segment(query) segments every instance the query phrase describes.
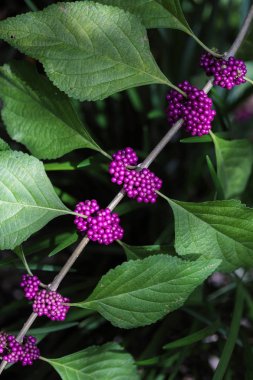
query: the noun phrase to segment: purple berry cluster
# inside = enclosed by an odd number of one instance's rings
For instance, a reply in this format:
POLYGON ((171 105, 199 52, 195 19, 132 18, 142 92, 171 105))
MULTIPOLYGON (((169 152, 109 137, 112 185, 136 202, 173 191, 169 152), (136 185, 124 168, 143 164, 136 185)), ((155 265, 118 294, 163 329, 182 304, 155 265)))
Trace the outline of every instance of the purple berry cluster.
POLYGON ((16 340, 15 336, 6 334, 7 333, 1 333, 0 336, 0 351, 2 359, 8 363, 9 363, 13 364, 18 362, 19 361, 21 357, 23 352, 22 345, 16 340))
POLYGON ((241 60, 234 57, 229 57, 227 60, 222 58, 217 58, 213 56, 209 53, 204 53, 201 57, 200 61, 200 65, 205 71, 208 76, 214 76, 214 85, 216 85, 226 89, 231 90, 234 86, 239 85, 246 82, 244 78, 247 72, 246 64, 241 60))
POLYGON ((113 155, 112 157, 113 159, 109 166, 109 172, 112 176, 111 182, 121 185, 124 183, 125 175, 127 166, 136 166, 138 162, 138 157, 133 149, 129 147, 126 148, 122 150, 120 150, 114 154, 113 155))
POLYGON ((66 304, 70 302, 69 299, 62 296, 58 293, 54 291, 51 291, 44 289, 37 293, 34 299, 33 307, 33 311, 39 316, 46 316, 53 321, 64 321, 69 308, 66 304))
POLYGON ((37 339, 31 336, 25 337, 22 344, 16 340, 15 336, 2 332, 0 335, 0 354, 3 360, 8 363, 13 364, 19 362, 24 366, 28 365, 32 365, 35 360, 39 359, 40 355, 40 351, 36 345, 37 339))
POLYGON ((24 338, 22 346, 23 350, 20 360, 23 366, 32 365, 34 361, 38 360, 40 356, 40 351, 36 344, 37 344, 37 340, 36 338, 32 336, 29 336, 24 338))
POLYGON ((168 121, 171 125, 181 118, 184 120, 184 124, 186 131, 190 133, 193 137, 194 135, 201 136, 210 132, 212 122, 216 113, 212 108, 212 101, 203 90, 199 90, 199 89, 193 86, 189 82, 185 81, 178 86, 188 97, 184 97, 182 94, 175 90, 170 91, 170 92, 167 96, 168 106, 166 111, 168 117, 168 121))
POLYGON ((39 290, 40 282, 40 281, 37 276, 32 276, 28 274, 26 274, 22 276, 22 281, 20 285, 23 289, 25 294, 25 297, 29 300, 33 300, 39 290))
POLYGON ((126 149, 120 150, 113 155, 113 160, 109 167, 109 172, 112 177, 111 181, 119 185, 123 185, 123 188, 129 198, 135 199, 139 202, 151 203, 155 203, 157 199, 156 191, 162 187, 162 180, 156 176, 153 172, 148 169, 136 170, 129 170, 128 166, 136 165, 138 161, 138 157, 132 148, 128 147, 126 149))
POLYGON ((91 240, 100 244, 109 245, 115 240, 122 239, 124 232, 123 228, 120 225, 120 218, 116 213, 112 213, 109 208, 103 209, 99 209, 99 206, 96 200, 87 200, 84 202, 79 202, 74 211, 87 217, 87 219, 77 216, 74 222, 78 230, 82 232, 87 232, 87 237, 91 240))

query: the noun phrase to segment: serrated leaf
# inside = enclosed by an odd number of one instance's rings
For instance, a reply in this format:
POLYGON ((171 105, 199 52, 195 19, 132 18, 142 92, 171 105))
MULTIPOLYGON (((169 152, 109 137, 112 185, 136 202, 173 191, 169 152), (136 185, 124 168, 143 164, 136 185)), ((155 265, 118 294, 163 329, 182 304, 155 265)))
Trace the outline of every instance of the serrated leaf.
POLYGON ((0 137, 0 151, 6 151, 10 150, 10 148, 8 144, 2 139, 0 137))
POLYGON ((98 284, 88 299, 82 302, 74 304, 75 306, 95 310, 116 326, 123 328, 130 328, 148 325, 155 322, 163 317, 170 312, 182 306, 192 291, 206 279, 215 269, 219 264, 221 260, 209 259, 211 260, 184 261, 179 258, 163 255, 156 255, 140 260, 130 261, 123 264, 110 271, 102 277, 98 284))
POLYGON ((40 229, 55 217, 66 214, 74 214, 61 201, 57 196, 44 170, 42 163, 37 159, 21 152, 6 151, 0 153, 0 224, 1 228, 0 243, 0 249, 13 249, 24 241, 35 232, 40 229))
POLYGON ((125 243, 121 241, 117 241, 122 247, 124 250, 128 260, 132 260, 143 259, 152 255, 163 254, 173 254, 175 253, 173 247, 166 245, 160 245, 154 244, 156 245, 140 246, 132 246, 125 243))
POLYGON ((253 265, 253 209, 247 207, 236 200, 214 201, 199 203, 185 202, 175 201, 163 196, 169 203, 172 208, 175 219, 175 248, 179 255, 199 254, 208 258, 217 258, 222 259, 222 264, 221 269, 227 271, 231 271, 239 267, 251 268, 253 265))
POLYGON ((100 147, 94 141, 80 121, 70 101, 66 95, 58 90, 47 78, 39 74, 34 66, 26 62, 16 62, 11 64, 0 67, 0 97, 3 101, 2 117, 9 135, 15 140, 25 145, 30 151, 34 155, 39 158, 48 159, 58 158, 75 149, 82 148, 90 148, 104 153, 100 147))
POLYGON ((136 15, 140 17, 142 22, 146 28, 169 28, 181 30, 189 34, 193 34, 185 18, 181 8, 179 0, 140 0, 136 1, 130 0, 96 0, 97 2, 108 5, 116 6, 136 15))
POLYGON ((180 30, 186 33, 192 37, 203 47, 210 52, 210 49, 203 44, 192 31, 187 21, 181 8, 180 1, 178 0, 140 0, 136 1, 132 0, 95 0, 100 3, 119 7, 139 17, 141 21, 146 28, 168 28, 180 30))
POLYGON ((43 359, 53 366, 60 376, 62 380, 131 380, 138 380, 139 378, 132 356, 124 351, 121 346, 115 343, 108 343, 101 346, 93 346, 86 349, 58 359, 43 359))
POLYGON ((225 198, 228 199, 241 194, 244 190, 247 184, 250 175, 252 170, 253 158, 253 148, 252 143, 245 139, 239 140, 233 140, 229 141, 222 139, 218 137, 212 133, 212 136, 215 147, 216 158, 217 162, 217 175, 221 184, 225 198))
POLYGON ((76 2, 72 3, 60 3, 52 5, 42 11, 23 14, 0 22, 0 37, 24 53, 36 58, 43 64, 49 78, 53 81, 55 85, 72 97, 82 100, 96 100, 105 98, 112 94, 125 89, 146 84, 156 83, 172 85, 159 69, 150 51, 146 30, 137 17, 118 8, 91 2, 76 2))

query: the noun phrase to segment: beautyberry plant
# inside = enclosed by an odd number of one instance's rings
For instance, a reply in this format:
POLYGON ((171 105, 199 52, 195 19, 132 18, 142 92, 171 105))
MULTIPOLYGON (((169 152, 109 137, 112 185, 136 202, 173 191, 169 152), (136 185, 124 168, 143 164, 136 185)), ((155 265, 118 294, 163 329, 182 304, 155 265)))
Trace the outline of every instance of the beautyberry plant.
POLYGON ((194 2, 173 0, 118 0, 50 1, 28 0, 22 3, 14 0, 0 6, 1 65, 0 70, 1 127, 0 146, 0 209, 1 289, 0 376, 7 370, 11 378, 56 379, 54 369, 62 380, 107 379, 129 380, 146 379, 235 379, 252 377, 251 362, 253 236, 252 181, 253 150, 252 145, 252 94, 253 8, 248 1, 239 2, 194 2))

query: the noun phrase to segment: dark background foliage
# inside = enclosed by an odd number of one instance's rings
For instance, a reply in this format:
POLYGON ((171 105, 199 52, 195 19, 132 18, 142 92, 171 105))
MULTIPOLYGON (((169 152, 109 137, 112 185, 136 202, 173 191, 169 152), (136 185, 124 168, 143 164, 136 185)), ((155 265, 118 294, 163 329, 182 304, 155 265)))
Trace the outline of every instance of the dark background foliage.
MULTIPOLYGON (((59 357, 89 346, 113 340, 120 342, 138 361, 161 354, 163 345, 217 320, 221 320, 223 332, 213 335, 210 341, 193 345, 188 348, 175 350, 157 365, 140 367, 145 379, 196 379, 207 380, 212 378, 212 365, 221 352, 229 326, 234 297, 233 283, 229 275, 215 275, 205 285, 198 289, 183 308, 169 315, 161 321, 153 325, 128 331, 117 329, 97 315, 78 310, 71 310, 64 330, 46 335, 40 345, 42 355, 46 357, 59 357), (216 290, 228 285, 222 296, 215 298, 216 290), (177 353, 177 357, 171 365, 170 358, 177 353)), ((165 112, 167 87, 153 85, 127 91, 115 95, 103 101, 74 103, 95 138, 107 152, 112 152, 126 146, 133 146, 143 158, 168 130, 165 112)), ((163 193, 178 200, 197 201, 210 200, 214 198, 215 189, 206 162, 206 155, 210 156, 215 165, 213 144, 186 144, 179 141, 187 136, 181 131, 166 148, 152 167, 164 180, 163 193)), ((250 4, 249 0, 182 0, 182 6, 193 31, 210 47, 216 47, 222 52, 229 48, 237 33, 250 4)), ((52 183, 59 189, 63 200, 71 209, 80 200, 95 198, 105 207, 117 192, 117 188, 111 183, 107 171, 108 161, 88 150, 78 150, 63 157, 57 162, 70 162, 74 168, 88 157, 95 157, 94 164, 80 169, 64 171, 47 171, 52 183)), ((179 31, 167 29, 149 30, 151 49, 159 65, 174 84, 187 79, 201 87, 206 79, 199 67, 199 57, 202 51, 193 39, 179 31)), ((118 209, 124 215, 122 220, 126 231, 124 241, 133 245, 145 245, 157 243, 172 244, 174 232, 171 211, 163 201, 159 200, 155 206, 143 206, 125 200, 118 209)), ((116 244, 109 248, 100 247, 91 243, 63 284, 62 293, 69 296, 74 301, 80 301, 94 287, 101 275, 124 260, 124 254, 120 246, 116 244)), ((69 248, 52 258, 47 257, 63 235, 74 231, 72 218, 68 216, 54 221, 24 244, 24 249, 33 270, 41 276, 43 282, 49 282, 74 248, 69 248)), ((215 89, 212 93, 217 113, 213 128, 214 132, 229 131, 232 136, 252 138, 253 96, 252 87, 246 86, 240 91, 236 89, 231 94, 215 89)), ((11 252, 4 252, 0 264, 0 301, 1 305, 0 322, 1 329, 17 331, 32 310, 23 299, 19 284, 24 269, 11 252)), ((253 379, 252 364, 252 348, 242 344, 246 335, 252 339, 252 314, 246 312, 243 326, 226 379, 243 379, 246 365, 249 379, 253 379)), ((31 369, 21 370, 18 365, 5 372, 2 379, 58 379, 58 375, 47 365, 39 362, 31 369)), ((28 11, 31 4, 28 0, 0 0, 0 20, 28 11)), ((14 58, 32 61, 1 41, 0 64, 5 63, 14 58)), ((253 178, 251 177, 242 198, 248 205, 252 205, 253 178)), ((49 0, 34 0, 33 4, 42 9, 55 1, 49 0)), ((42 319, 34 327, 51 326, 47 321, 42 319)), ((1 123, 0 136, 10 141, 1 123)), ((12 142, 12 148, 26 150, 12 142)), ((39 71, 43 72, 42 67, 33 60, 39 71)), ((249 287, 251 279, 249 274, 249 287)))

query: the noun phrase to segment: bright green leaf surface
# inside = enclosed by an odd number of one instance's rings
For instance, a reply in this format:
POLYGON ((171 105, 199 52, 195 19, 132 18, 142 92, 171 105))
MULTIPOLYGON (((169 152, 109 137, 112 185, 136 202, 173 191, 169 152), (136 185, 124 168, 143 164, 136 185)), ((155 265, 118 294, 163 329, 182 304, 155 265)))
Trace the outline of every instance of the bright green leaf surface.
POLYGON ((247 184, 249 177, 251 173, 253 160, 253 147, 251 143, 247 140, 236 140, 228 141, 220 138, 213 134, 211 134, 214 142, 217 164, 217 174, 220 182, 222 186, 225 197, 227 199, 240 195, 244 190, 247 184))
POLYGON ((122 347, 115 343, 108 343, 102 346, 93 346, 79 352, 57 359, 43 359, 53 366, 60 376, 62 380, 113 380, 138 380, 139 378, 133 359, 131 355, 123 351, 122 347))
POLYGON ((23 242, 32 234, 40 229, 55 217, 69 213, 72 214, 57 196, 44 170, 43 165, 40 161, 33 157, 20 152, 5 151, 0 153, 0 225, 1 229, 0 242, 0 249, 12 249, 23 242))
POLYGON ((227 271, 233 270, 239 267, 251 268, 253 265, 253 209, 247 207, 236 200, 222 201, 214 201, 199 203, 181 202, 172 200, 165 197, 171 206, 175 217, 175 236, 176 240, 175 245, 176 250, 180 255, 199 254, 208 258, 218 258, 223 260, 221 268, 227 271))
POLYGON ((82 100, 93 100, 102 99, 114 93, 128 88, 152 83, 171 84, 158 67, 150 51, 146 30, 137 17, 118 8, 91 2, 75 2, 73 3, 61 3, 55 4, 39 12, 31 12, 1 21, 0 26, 0 37, 24 53, 36 58, 43 64, 48 76, 59 88, 70 96, 82 100))
POLYGON ((4 105, 2 112, 2 117, 8 132, 13 139, 23 144, 30 150, 32 154, 39 158, 48 159, 58 158, 71 151, 78 148, 87 148, 102 151, 86 130, 79 119, 70 101, 66 95, 58 90, 47 78, 39 74, 34 66, 25 62, 17 62, 0 67, 0 97, 3 101, 4 105))
POLYGON ((114 325, 123 328, 130 328, 148 325, 155 322, 163 317, 170 312, 182 306, 192 291, 206 279, 215 269, 219 264, 221 260, 210 259, 209 261, 201 259, 192 262, 188 261, 184 261, 179 258, 163 255, 155 255, 142 260, 130 261, 119 266, 104 275, 93 292, 87 300, 83 302, 73 305, 80 307, 96 310, 114 325))

